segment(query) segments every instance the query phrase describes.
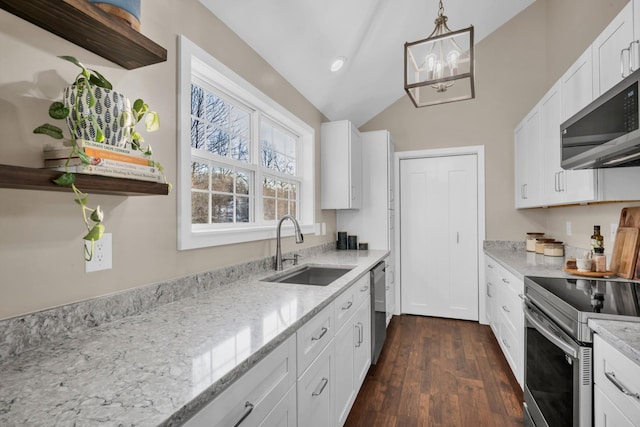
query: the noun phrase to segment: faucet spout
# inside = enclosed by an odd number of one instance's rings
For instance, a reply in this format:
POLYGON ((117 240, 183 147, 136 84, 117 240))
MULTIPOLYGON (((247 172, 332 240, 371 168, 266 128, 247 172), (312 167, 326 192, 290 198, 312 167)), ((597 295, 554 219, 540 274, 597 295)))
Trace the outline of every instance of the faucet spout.
POLYGON ((275 269, 278 271, 283 270, 283 262, 284 260, 282 256, 281 245, 281 230, 282 224, 287 218, 293 222, 295 231, 296 239, 297 244, 303 243, 304 238, 300 228, 299 224, 295 218, 288 214, 284 214, 281 218, 278 223, 277 228, 277 237, 276 235, 277 244, 275 265, 275 269))

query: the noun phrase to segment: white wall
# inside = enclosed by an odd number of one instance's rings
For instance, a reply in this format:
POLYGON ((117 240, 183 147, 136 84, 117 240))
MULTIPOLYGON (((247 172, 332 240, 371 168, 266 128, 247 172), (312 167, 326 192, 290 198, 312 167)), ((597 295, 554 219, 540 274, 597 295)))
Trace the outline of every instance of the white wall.
MULTIPOLYGON (((146 136, 154 149, 154 157, 164 165, 170 182, 176 183, 177 35, 183 34, 310 125, 316 130, 317 158, 319 162, 319 124, 327 119, 249 47, 196 0, 142 0, 142 33, 168 50, 168 62, 128 71, 0 9, 0 128, 3 133, 0 148, 0 163, 41 168, 41 145, 51 140, 44 136, 32 134, 32 129, 49 120, 47 110, 51 100, 59 99, 62 89, 77 75, 77 68, 59 59, 55 55, 72 55, 106 75, 117 89, 132 97, 141 97, 161 115, 161 131, 146 136)), ((190 251, 176 251, 176 190, 168 196, 127 197, 91 194, 89 203, 102 205, 106 213, 105 226, 113 235, 113 270, 85 274, 81 238, 84 230, 79 211, 70 194, 9 189, 0 189, 0 319, 141 286, 155 282, 274 255, 276 246, 273 240, 190 251)), ((335 240, 335 211, 321 211, 318 192, 316 222, 327 222, 327 236, 305 236, 304 248, 335 240)), ((289 238, 284 242, 284 251, 295 249, 293 239, 289 238)))

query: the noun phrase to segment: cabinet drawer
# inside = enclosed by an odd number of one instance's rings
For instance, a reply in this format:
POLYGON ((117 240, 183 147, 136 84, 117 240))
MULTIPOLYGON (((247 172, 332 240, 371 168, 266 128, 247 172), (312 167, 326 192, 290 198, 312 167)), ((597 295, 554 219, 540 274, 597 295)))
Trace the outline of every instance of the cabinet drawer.
MULTIPOLYGON (((504 320, 501 323, 499 339, 504 354, 518 382, 522 387, 523 381, 523 372, 524 358, 523 354, 524 348, 524 343, 523 339, 519 339, 513 332, 510 327, 505 327, 504 320)), ((504 319, 504 315, 498 315, 504 319)))
POLYGON ((631 420, 640 420, 640 366, 636 364, 609 344, 596 334, 594 337, 594 381, 602 391, 621 411, 625 416, 631 420), (619 388, 621 388, 631 395, 626 394, 619 388))
POLYGON ((297 384, 298 426, 313 427, 326 427, 332 425, 333 415, 333 404, 335 389, 333 378, 334 366, 334 346, 332 341, 330 345, 326 346, 319 355, 299 379, 297 384))
POLYGON ((335 332, 334 307, 335 300, 301 327, 297 332, 297 366, 298 378, 307 368, 334 336, 335 332))
POLYGON ((366 274, 366 275, 360 278, 352 287, 354 289, 355 299, 355 304, 356 308, 360 306, 370 295, 371 290, 370 289, 370 274, 366 274))
POLYGON ((594 387, 594 427, 601 427, 614 426, 617 427, 636 427, 606 395, 597 384, 594 387))
POLYGON ((516 336, 522 335, 524 328, 524 313, 522 303, 522 299, 509 288, 504 288, 500 294, 500 298, 498 300, 498 305, 497 309, 504 315, 506 324, 516 336))
POLYGON ((340 330, 342 326, 346 324, 348 320, 352 317, 355 312, 357 307, 356 294, 357 289, 355 288, 354 284, 334 300, 335 320, 335 327, 336 331, 340 330))
POLYGON ((505 285, 511 289, 516 295, 522 295, 524 291, 524 282, 518 278, 501 266, 497 269, 498 275, 497 280, 501 285, 505 285))
POLYGON ((272 411, 295 383, 296 377, 296 336, 293 335, 280 345, 246 373, 242 376, 204 408, 187 421, 184 425, 188 427, 208 427, 217 426, 224 427, 234 425, 244 418, 243 426, 257 426, 272 411))

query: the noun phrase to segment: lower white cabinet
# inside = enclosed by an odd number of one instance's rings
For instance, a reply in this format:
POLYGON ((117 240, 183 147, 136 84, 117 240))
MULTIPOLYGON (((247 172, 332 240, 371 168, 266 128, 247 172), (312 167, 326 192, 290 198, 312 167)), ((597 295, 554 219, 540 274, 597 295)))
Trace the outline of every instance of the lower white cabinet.
POLYGON ((304 373, 299 377, 297 385, 297 421, 299 426, 320 427, 327 427, 332 425, 335 387, 334 381, 335 357, 333 341, 331 341, 321 352, 304 373))
POLYGON ((297 389, 294 384, 287 393, 259 425, 261 427, 293 427, 297 426, 296 420, 297 416, 297 398, 296 393, 297 389))
POLYGON ((266 421, 276 418, 282 419, 276 415, 295 413, 295 400, 285 399, 291 389, 295 389, 296 377, 296 335, 290 337, 235 382, 227 389, 204 408, 185 423, 186 427, 207 427, 218 426, 223 427, 239 425, 243 427, 249 426, 274 425, 266 421))
POLYGON ((595 427, 614 426, 640 426, 640 366, 635 363, 601 338, 598 334, 594 334, 594 363, 593 367, 594 377, 594 423, 595 427))
POLYGON ((519 384, 523 388, 524 374, 524 312, 522 306, 524 291, 524 282, 516 277, 487 255, 485 259, 486 285, 487 289, 485 298, 487 316, 489 323, 510 367, 519 384))

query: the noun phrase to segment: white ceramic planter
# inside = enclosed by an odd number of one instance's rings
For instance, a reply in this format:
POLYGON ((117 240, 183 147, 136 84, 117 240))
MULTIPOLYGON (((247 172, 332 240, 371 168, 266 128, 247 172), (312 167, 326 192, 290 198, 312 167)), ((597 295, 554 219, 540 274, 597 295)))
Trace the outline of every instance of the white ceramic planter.
POLYGON ((90 88, 93 92, 96 101, 94 106, 90 109, 90 94, 86 89, 80 98, 76 109, 77 87, 73 85, 64 89, 64 104, 70 109, 70 113, 66 120, 71 135, 78 139, 83 139, 95 142, 97 133, 95 123, 99 126, 105 136, 104 143, 117 146, 124 146, 126 142, 126 129, 132 118, 130 101, 121 93, 111 90, 94 86, 90 88), (95 117, 95 122, 83 119, 74 134, 75 123, 79 118, 88 117, 92 115, 95 117))

